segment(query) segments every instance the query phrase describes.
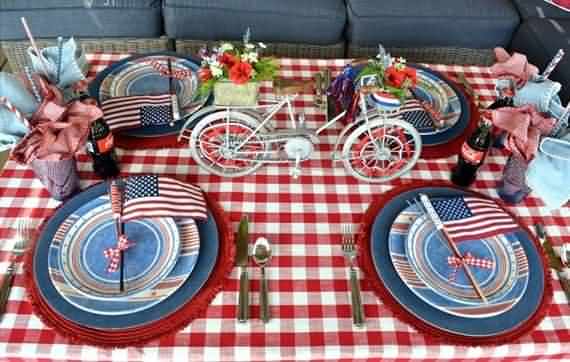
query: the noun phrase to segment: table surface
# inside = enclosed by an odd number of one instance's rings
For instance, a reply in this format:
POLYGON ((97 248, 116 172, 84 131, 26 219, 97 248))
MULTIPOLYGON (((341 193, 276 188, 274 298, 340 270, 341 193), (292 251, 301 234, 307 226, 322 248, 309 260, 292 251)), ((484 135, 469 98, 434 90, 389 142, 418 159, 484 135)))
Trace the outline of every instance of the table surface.
MULTIPOLYGON (((263 234, 272 242, 275 252, 267 271, 269 281, 272 321, 264 325, 258 318, 259 270, 250 268, 252 317, 248 324, 237 324, 236 319, 238 282, 237 267, 233 270, 224 290, 217 295, 203 318, 197 319, 174 336, 157 340, 142 348, 128 348, 111 350, 72 344, 42 324, 26 298, 21 267, 16 277, 5 315, 0 324, 0 359, 29 361, 38 360, 91 360, 95 361, 128 360, 170 361, 199 360, 285 361, 294 360, 441 360, 446 359, 477 360, 491 358, 506 360, 570 358, 570 308, 553 272, 554 299, 546 317, 534 331, 514 343, 495 347, 472 348, 434 343, 394 317, 373 292, 363 284, 363 299, 367 320, 365 328, 358 329, 352 326, 347 268, 340 247, 340 225, 348 222, 357 225, 373 197, 405 181, 428 180, 448 180, 456 157, 434 160, 420 160, 410 173, 392 182, 378 185, 361 182, 348 175, 342 165, 331 162, 331 149, 340 130, 340 123, 322 134, 313 159, 303 164, 303 174, 297 181, 289 176, 289 167, 285 165, 265 165, 253 175, 234 179, 222 178, 208 174, 194 163, 187 148, 133 151, 117 150, 122 169, 128 174, 154 173, 176 177, 199 185, 209 194, 218 199, 232 221, 235 231, 241 215, 249 214, 252 241, 263 234)), ((61 203, 52 199, 30 169, 9 160, 0 178, 0 271, 7 270, 16 219, 26 217, 38 225, 61 203)), ((549 213, 542 202, 531 194, 523 203, 510 209, 529 225, 542 221, 555 246, 570 241, 570 207, 549 213)), ((430 66, 453 79, 462 72, 478 94, 483 104, 488 104, 493 98, 493 81, 487 68, 470 66, 430 66)), ((310 79, 314 73, 327 67, 337 74, 347 60, 323 60, 281 59, 280 77, 310 79)), ((507 156, 495 150, 480 170, 473 189, 497 198, 496 188, 507 156)), ((312 95, 303 95, 294 102, 296 111, 305 113, 308 125, 316 128, 326 120, 324 114, 313 106, 312 95)), ((90 54, 90 77, 127 54, 90 54)), ((91 170, 90 158, 84 154, 77 157, 82 188, 98 182, 91 170)), ((280 127, 287 127, 285 113, 279 113, 276 122, 280 127)), ((261 92, 271 92, 270 86, 263 86, 261 92)))

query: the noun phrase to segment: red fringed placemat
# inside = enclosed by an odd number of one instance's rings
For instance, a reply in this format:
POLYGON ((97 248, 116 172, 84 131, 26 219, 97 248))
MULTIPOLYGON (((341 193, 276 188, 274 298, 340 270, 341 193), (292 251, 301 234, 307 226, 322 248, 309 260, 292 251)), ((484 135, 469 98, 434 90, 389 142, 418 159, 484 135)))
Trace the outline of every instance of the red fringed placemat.
MULTIPOLYGON (((372 226, 376 217, 384 206, 401 193, 423 187, 454 187, 453 185, 443 182, 413 182, 395 188, 374 199, 365 213, 358 233, 357 240, 359 247, 363 252, 359 253, 359 265, 364 273, 365 281, 386 306, 391 310, 395 317, 408 324, 428 337, 440 342, 462 345, 496 345, 511 342, 531 331, 545 317, 551 302, 553 292, 551 282, 551 276, 546 257, 539 242, 525 225, 512 213, 505 209, 518 223, 531 237, 540 254, 545 276, 545 289, 540 306, 530 318, 513 331, 488 337, 468 337, 452 333, 436 328, 413 315, 393 297, 381 280, 376 271, 370 250, 370 237, 372 226)), ((475 192, 471 194, 485 198, 489 196, 475 192)), ((496 202, 503 207, 502 203, 496 202)))
POLYGON ((174 334, 185 327, 196 318, 203 316, 209 305, 218 292, 222 290, 224 282, 233 267, 235 251, 230 221, 219 204, 206 194, 209 209, 212 213, 216 222, 218 229, 220 244, 219 252, 214 269, 205 284, 193 298, 189 300, 177 311, 160 320, 139 327, 117 330, 101 330, 82 326, 61 317, 47 304, 38 289, 33 273, 33 252, 39 236, 39 231, 24 259, 25 284, 34 311, 45 324, 75 343, 86 344, 105 347, 115 347, 140 346, 161 337, 174 334))

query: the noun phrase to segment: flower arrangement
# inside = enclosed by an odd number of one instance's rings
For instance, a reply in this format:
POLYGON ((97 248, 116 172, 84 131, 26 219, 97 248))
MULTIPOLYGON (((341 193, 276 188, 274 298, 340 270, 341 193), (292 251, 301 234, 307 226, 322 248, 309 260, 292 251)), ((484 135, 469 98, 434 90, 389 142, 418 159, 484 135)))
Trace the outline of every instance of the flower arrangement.
POLYGON ((377 86, 385 93, 389 94, 402 101, 407 97, 410 89, 416 86, 417 82, 417 78, 416 69, 408 66, 405 59, 401 57, 397 58, 391 57, 380 44, 378 54, 375 59, 370 59, 367 64, 359 73, 356 79, 357 83, 364 76, 375 75, 377 80, 377 86))
POLYGON ((199 71, 199 76, 201 83, 199 90, 201 94, 209 93, 217 82, 225 80, 240 85, 252 82, 267 80, 271 80, 276 77, 278 66, 273 58, 260 56, 261 51, 266 48, 266 45, 260 42, 256 44, 250 42, 250 33, 248 28, 243 38, 243 43, 239 45, 235 45, 226 42, 209 52, 205 49, 201 50, 202 65, 199 71))

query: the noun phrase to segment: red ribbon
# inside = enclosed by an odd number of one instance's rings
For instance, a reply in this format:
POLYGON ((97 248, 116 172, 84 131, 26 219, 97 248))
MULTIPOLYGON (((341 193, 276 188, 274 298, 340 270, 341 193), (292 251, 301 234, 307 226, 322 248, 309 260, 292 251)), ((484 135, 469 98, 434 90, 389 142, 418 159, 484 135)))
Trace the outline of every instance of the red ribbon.
POLYGON ((463 265, 467 265, 484 269, 492 269, 495 265, 494 261, 487 259, 474 257, 471 253, 467 252, 462 259, 455 256, 448 256, 448 265, 452 265, 453 269, 450 274, 449 281, 454 281, 456 277, 458 269, 463 265))
POLYGON ((121 251, 127 250, 130 247, 136 244, 127 239, 126 235, 121 235, 118 242, 116 247, 112 248, 108 248, 104 250, 104 256, 109 260, 107 268, 107 271, 111 273, 117 271, 120 264, 120 259, 121 251))

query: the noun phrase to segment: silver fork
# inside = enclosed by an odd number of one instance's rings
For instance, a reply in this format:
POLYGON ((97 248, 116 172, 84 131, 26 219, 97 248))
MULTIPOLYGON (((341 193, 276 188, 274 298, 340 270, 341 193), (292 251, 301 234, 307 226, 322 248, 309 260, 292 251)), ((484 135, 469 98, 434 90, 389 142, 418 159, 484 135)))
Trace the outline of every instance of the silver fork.
POLYGON ((349 265, 349 270, 351 293, 351 299, 353 323, 356 326, 363 326, 365 322, 365 319, 360 290, 358 275, 354 260, 357 255, 354 238, 352 232, 352 225, 348 224, 344 224, 341 226, 342 236, 342 250, 346 260, 349 265))
POLYGON ((33 229, 30 220, 26 219, 20 219, 16 225, 16 242, 13 248, 11 261, 0 287, 0 317, 5 313, 8 300, 15 273, 17 268, 17 263, 25 251, 33 229))

